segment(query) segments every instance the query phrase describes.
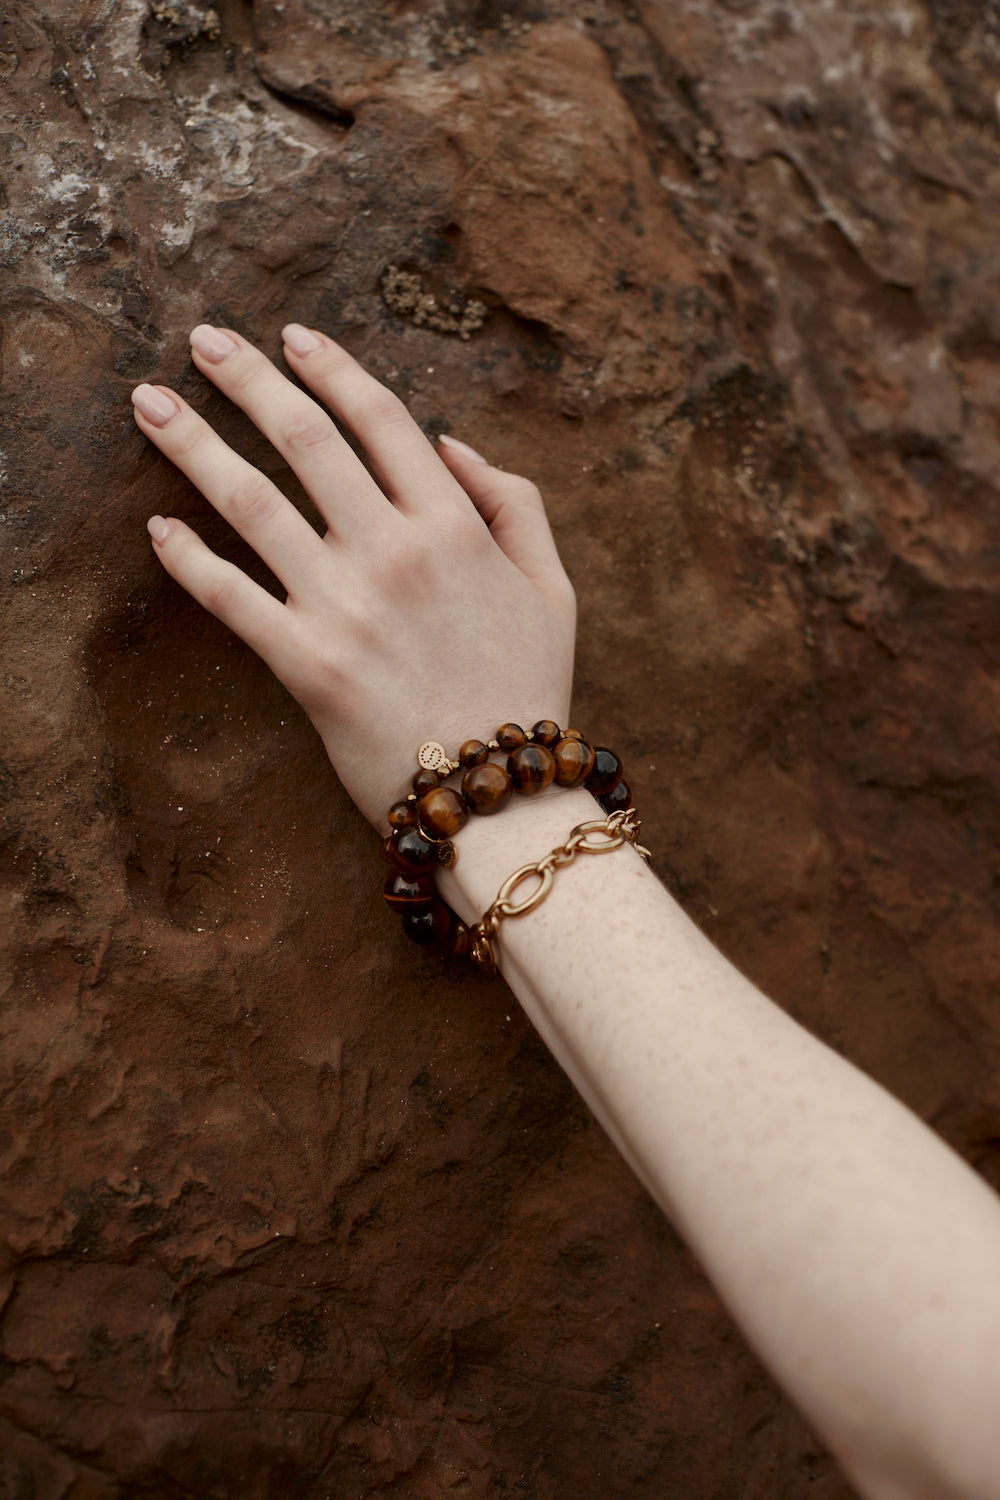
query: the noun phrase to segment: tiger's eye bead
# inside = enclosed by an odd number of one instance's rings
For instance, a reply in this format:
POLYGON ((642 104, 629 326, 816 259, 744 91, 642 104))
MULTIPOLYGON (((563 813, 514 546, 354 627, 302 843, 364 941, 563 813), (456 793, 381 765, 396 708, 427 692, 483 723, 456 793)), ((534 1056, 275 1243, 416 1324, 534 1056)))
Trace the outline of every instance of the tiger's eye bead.
POLYGON ((455 789, 445 786, 439 786, 425 793, 419 804, 419 819, 421 830, 434 839, 449 839, 463 827, 470 814, 462 798, 455 789))
POLYGON ((489 815, 501 811, 511 799, 513 792, 513 783, 504 768, 490 761, 467 770, 461 784, 462 793, 472 812, 481 815, 489 815))
POLYGON ((561 732, 558 725, 554 721, 542 719, 533 726, 531 733, 534 742, 551 749, 561 737, 561 732))
POLYGON ((557 742, 552 751, 556 763, 555 780, 558 785, 565 787, 574 787, 580 785, 590 774, 594 767, 595 753, 592 747, 582 739, 564 737, 557 742))
POLYGON ((543 746, 529 743, 514 750, 508 758, 507 768, 516 791, 524 795, 533 795, 543 790, 552 783, 555 776, 556 762, 552 752, 543 746))
POLYGON ((430 905, 435 898, 435 887, 431 877, 398 872, 389 876, 385 882, 383 889, 384 899, 390 908, 399 912, 405 912, 420 906, 430 905))
POLYGON ((427 946, 441 944, 447 939, 452 925, 453 915, 449 907, 439 900, 435 900, 430 905, 404 913, 402 925, 405 935, 416 943, 427 946))
POLYGON ((620 759, 609 749, 599 747, 595 749, 595 762, 592 770, 585 780, 585 787, 598 797, 604 796, 612 790, 622 778, 623 768, 620 759))
POLYGON ((391 866, 412 873, 421 873, 431 870, 436 863, 436 852, 435 845, 424 838, 416 827, 410 826, 398 831, 382 842, 382 855, 391 866))
POLYGON ((582 740, 584 737, 580 731, 571 728, 564 731, 562 737, 565 739, 571 739, 582 740))
POLYGON ((398 829, 413 825, 416 820, 416 806, 404 800, 394 804, 388 811, 387 820, 391 828, 398 829))
POLYGON ((600 804, 606 813, 610 814, 619 811, 623 811, 633 806, 631 789, 625 781, 621 780, 610 792, 599 797, 600 804))
POLYGON ((467 769, 485 763, 489 757, 489 749, 481 740, 471 739, 461 745, 458 757, 460 766, 467 769))
POLYGON ((440 781, 440 775, 436 770, 422 769, 413 775, 411 784, 414 792, 419 797, 423 796, 428 791, 438 786, 440 781))
POLYGON ((519 725, 512 723, 506 723, 497 729, 496 738, 499 748, 506 750, 512 750, 527 744, 527 736, 524 731, 519 725))
POLYGON ((447 947, 450 954, 456 957, 463 958, 470 955, 473 947, 473 935, 471 931, 466 925, 456 918, 447 939, 447 947))

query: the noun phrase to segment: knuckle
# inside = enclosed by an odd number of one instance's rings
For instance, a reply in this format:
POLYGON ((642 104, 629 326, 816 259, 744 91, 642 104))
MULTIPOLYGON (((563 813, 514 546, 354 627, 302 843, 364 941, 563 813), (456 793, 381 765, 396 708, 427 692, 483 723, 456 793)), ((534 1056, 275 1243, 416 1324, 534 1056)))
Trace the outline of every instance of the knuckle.
POLYGON ((539 510, 544 510, 544 505, 540 491, 533 481, 522 476, 510 475, 507 480, 509 492, 513 499, 523 506, 539 510))
POLYGON ((288 423, 283 435, 283 445, 288 454, 305 454, 313 449, 330 441, 335 436, 335 427, 331 420, 320 413, 314 413, 288 423))
POLYGON ((558 596, 567 610, 575 612, 577 603, 576 591, 569 577, 560 569, 555 581, 555 585, 558 596))
POLYGON ((193 421, 186 420, 177 426, 171 450, 171 457, 178 462, 190 458, 204 443, 211 432, 201 418, 193 421))
MULTIPOLYGON (((381 549, 377 565, 377 588, 387 600, 409 600, 427 593, 433 587, 432 560, 425 548, 419 545, 404 546, 388 544, 381 549)), ((369 640, 376 623, 368 611, 358 614, 352 623, 355 640, 363 642, 369 640)))
POLYGON ((251 388, 262 374, 271 368, 270 364, 256 351, 244 348, 231 362, 227 361, 225 390, 230 397, 242 396, 251 388))
POLYGON ((232 611, 235 601, 235 584, 232 577, 223 575, 210 577, 203 585, 199 593, 199 601, 207 610, 218 618, 225 619, 232 611))
POLYGON ((409 414, 400 399, 392 391, 372 380, 358 403, 359 416, 372 426, 387 427, 410 421, 409 414))
POLYGON ((256 526, 264 524, 273 516, 277 506, 278 498, 273 488, 263 476, 257 475, 243 479, 230 488, 225 499, 226 513, 238 519, 240 523, 256 526))
POLYGON ((291 685, 295 695, 304 706, 314 703, 322 704, 342 699, 348 680, 348 674, 344 658, 329 648, 320 652, 314 652, 303 657, 300 666, 300 679, 291 685))

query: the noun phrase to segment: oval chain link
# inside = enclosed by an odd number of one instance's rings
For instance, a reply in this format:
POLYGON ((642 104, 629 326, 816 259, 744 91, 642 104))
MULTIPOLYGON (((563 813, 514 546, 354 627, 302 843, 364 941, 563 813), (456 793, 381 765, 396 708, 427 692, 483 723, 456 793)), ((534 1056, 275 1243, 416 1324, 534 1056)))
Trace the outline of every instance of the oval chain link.
POLYGON ((651 864, 651 855, 637 842, 641 826, 633 808, 614 812, 604 819, 590 821, 576 826, 565 843, 534 864, 521 867, 505 881, 494 902, 474 929, 473 958, 489 972, 496 972, 496 960, 492 942, 503 920, 528 914, 548 896, 552 886, 555 869, 570 866, 579 853, 598 855, 610 852, 627 842, 631 843, 647 864, 651 864), (521 901, 513 903, 510 899, 521 884, 532 876, 539 877, 539 886, 521 901), (600 842, 588 842, 589 834, 604 834, 600 842))

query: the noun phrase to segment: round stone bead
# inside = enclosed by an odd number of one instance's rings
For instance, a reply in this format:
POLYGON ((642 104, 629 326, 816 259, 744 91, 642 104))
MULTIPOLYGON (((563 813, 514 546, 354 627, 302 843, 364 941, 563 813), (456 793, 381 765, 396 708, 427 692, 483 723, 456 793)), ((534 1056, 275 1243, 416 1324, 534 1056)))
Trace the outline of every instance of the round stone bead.
POLYGON ((532 738, 534 742, 551 749, 561 737, 561 732, 558 725, 553 721, 544 719, 535 723, 532 729, 532 738))
POLYGON ((501 811, 509 802, 513 793, 513 785, 510 777, 501 766, 490 762, 468 769, 462 781, 461 790, 466 802, 472 811, 479 815, 489 815, 501 811))
POLYGON ((391 866, 412 873, 420 873, 432 870, 437 861, 437 855, 435 845, 424 838, 415 826, 411 826, 401 829, 382 842, 382 855, 391 866))
POLYGON ((394 830, 413 825, 416 821, 416 805, 403 800, 393 804, 387 815, 387 821, 394 830))
POLYGON ((447 946, 449 951, 453 956, 461 958, 470 956, 473 945, 473 935, 470 929, 463 923, 455 917, 447 941, 447 946))
POLYGON ((510 751, 527 743, 527 736, 521 726, 513 723, 505 723, 496 730, 496 738, 499 748, 510 751))
POLYGON ((383 885, 384 898, 388 906, 395 911, 404 912, 412 910, 418 907, 430 905, 435 898, 435 888, 431 876, 420 876, 402 872, 398 872, 390 875, 383 885))
POLYGON ((419 803, 419 821, 422 832, 435 839, 450 839, 463 827, 470 814, 462 798, 455 789, 445 786, 438 786, 424 794, 419 803))
POLYGON ((587 789, 599 797, 604 796, 614 788, 622 778, 623 770, 621 761, 610 749, 596 746, 594 767, 584 782, 587 789))
POLYGON ((508 757, 507 768, 516 791, 524 795, 534 795, 548 787, 555 778, 556 764, 552 751, 541 745, 529 743, 514 750, 508 757))
POLYGON ((404 914, 402 924, 405 935, 418 944, 430 946, 444 943, 448 937, 452 923, 452 912, 442 901, 436 900, 429 905, 404 914))
POLYGON ((420 797, 430 790, 438 786, 440 781, 439 773, 435 770, 422 769, 413 775, 411 784, 414 792, 420 797))
POLYGON ((471 739, 461 745, 458 757, 460 765, 467 769, 485 763, 489 757, 489 749, 481 740, 471 739))
POLYGON ((584 737, 580 731, 571 728, 563 731, 562 737, 565 739, 571 739, 582 740, 584 737))
POLYGON ((619 811, 623 811, 633 806, 631 790, 625 780, 620 780, 616 786, 609 792, 599 797, 599 801, 605 812, 609 814, 619 811))
POLYGON ((558 785, 565 787, 574 787, 580 785, 590 774, 594 767, 595 753, 592 747, 584 740, 570 737, 562 737, 551 750, 556 763, 555 780, 558 785))

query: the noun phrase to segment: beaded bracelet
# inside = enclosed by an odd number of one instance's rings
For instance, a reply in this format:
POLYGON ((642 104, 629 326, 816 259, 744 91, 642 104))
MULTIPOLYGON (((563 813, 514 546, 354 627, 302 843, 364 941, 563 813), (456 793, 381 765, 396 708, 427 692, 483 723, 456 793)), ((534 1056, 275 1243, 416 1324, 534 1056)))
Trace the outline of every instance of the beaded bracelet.
POLYGON ((382 855, 393 872, 384 883, 384 898, 389 907, 402 915, 404 933, 420 945, 440 945, 456 956, 474 955, 475 935, 436 894, 432 872, 438 864, 450 868, 458 858, 452 840, 472 814, 493 815, 506 807, 515 791, 524 796, 535 795, 553 784, 568 788, 582 786, 594 794, 606 814, 623 812, 631 808, 631 796, 619 757, 609 749, 591 746, 577 730, 562 731, 553 720, 542 719, 528 733, 517 724, 504 723, 488 742, 474 739, 464 742, 454 761, 437 741, 425 742, 417 753, 418 767, 407 798, 392 805, 386 817, 392 832, 382 843, 382 855), (501 749, 508 752, 506 768, 490 760, 490 753, 501 749), (444 784, 454 771, 464 771, 459 790, 444 784))

